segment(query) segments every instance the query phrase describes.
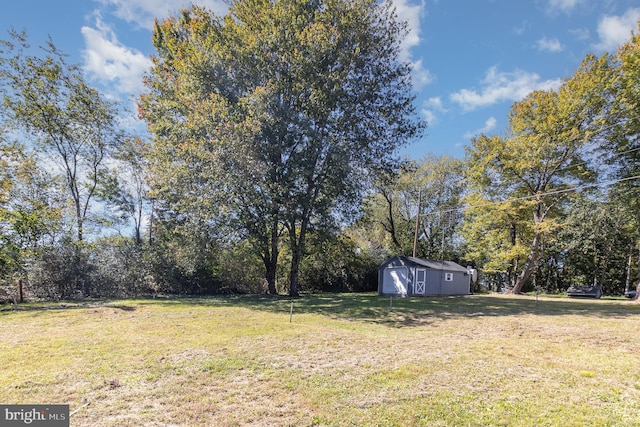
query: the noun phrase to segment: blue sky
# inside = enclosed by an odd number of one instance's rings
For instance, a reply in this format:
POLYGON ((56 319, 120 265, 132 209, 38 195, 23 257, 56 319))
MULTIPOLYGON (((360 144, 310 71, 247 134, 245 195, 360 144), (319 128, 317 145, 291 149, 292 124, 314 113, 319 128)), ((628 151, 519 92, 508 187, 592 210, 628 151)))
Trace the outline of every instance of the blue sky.
MULTIPOLYGON (((429 124, 425 136, 401 151, 403 155, 419 158, 431 153, 462 157, 471 137, 480 133, 502 133, 507 127, 509 107, 532 90, 555 88, 578 67, 587 53, 612 52, 629 38, 640 19, 640 3, 636 0, 394 0, 400 17, 408 22, 411 31, 403 46, 403 59, 413 63, 417 108, 429 124)), ((83 64, 87 79, 110 97, 122 99, 133 107, 133 96, 143 90, 142 75, 150 65, 149 57, 154 53, 150 40, 153 17, 163 18, 192 2, 181 0, 20 0, 3 2, 0 15, 1 38, 7 39, 7 29, 26 30, 32 45, 42 44, 50 35, 58 48, 69 54, 72 62, 83 64)), ((226 8, 220 0, 193 1, 223 14, 226 8)))

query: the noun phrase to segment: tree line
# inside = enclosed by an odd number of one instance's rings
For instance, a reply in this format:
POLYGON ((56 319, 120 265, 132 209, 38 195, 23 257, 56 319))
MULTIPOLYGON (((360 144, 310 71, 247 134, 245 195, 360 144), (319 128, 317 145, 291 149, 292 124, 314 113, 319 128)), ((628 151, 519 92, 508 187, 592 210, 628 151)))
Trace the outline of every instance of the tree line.
POLYGON ((639 285, 640 258, 639 143, 640 39, 636 34, 615 53, 587 57, 559 89, 533 92, 511 107, 508 127, 502 134, 473 137, 463 160, 426 154, 422 159, 398 159, 397 149, 421 136, 426 126, 415 110, 410 65, 400 60, 400 48, 408 27, 398 19, 390 2, 325 0, 301 1, 235 0, 224 17, 196 5, 155 23, 153 65, 144 79, 146 90, 137 100, 137 115, 147 123, 148 135, 133 135, 120 123, 121 108, 83 80, 82 70, 49 40, 42 48, 32 50, 26 35, 12 30, 0 46, 0 85, 3 95, 0 135, 0 301, 17 297, 58 299, 166 294, 261 293, 298 295, 302 291, 367 291, 377 289, 377 267, 393 254, 415 254, 420 257, 451 260, 480 269, 479 289, 560 292, 573 285, 601 284, 606 294, 618 295, 639 285))

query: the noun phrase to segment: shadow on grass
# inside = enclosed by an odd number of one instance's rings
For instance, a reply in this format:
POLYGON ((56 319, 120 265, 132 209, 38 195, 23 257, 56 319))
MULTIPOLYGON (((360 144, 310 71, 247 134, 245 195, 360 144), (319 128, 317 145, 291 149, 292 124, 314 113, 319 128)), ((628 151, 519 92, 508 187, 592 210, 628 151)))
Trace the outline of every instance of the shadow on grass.
POLYGON ((10 304, 0 305, 0 313, 28 311, 39 311, 62 310, 87 309, 105 307, 126 311, 135 311, 136 309, 135 305, 117 304, 119 303, 114 304, 107 300, 93 300, 89 301, 78 301, 54 303, 38 303, 10 304))
POLYGON ((519 316, 523 315, 548 316, 567 316, 576 315, 597 318, 623 318, 640 314, 640 305, 620 300, 599 300, 552 298, 536 299, 532 297, 520 296, 511 297, 487 295, 450 296, 406 298, 396 298, 382 297, 375 294, 310 294, 294 299, 283 296, 264 296, 256 295, 174 298, 137 301, 138 304, 209 306, 241 307, 250 309, 290 315, 293 302, 293 316, 304 314, 318 314, 337 319, 355 320, 399 327, 425 325, 437 320, 490 316, 519 316))

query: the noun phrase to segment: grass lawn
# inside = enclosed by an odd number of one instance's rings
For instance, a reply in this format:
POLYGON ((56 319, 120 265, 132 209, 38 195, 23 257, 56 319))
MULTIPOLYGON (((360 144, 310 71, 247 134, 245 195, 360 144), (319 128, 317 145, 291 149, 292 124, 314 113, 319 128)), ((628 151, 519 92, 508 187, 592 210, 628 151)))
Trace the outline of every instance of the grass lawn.
POLYGON ((581 300, 483 295, 392 300, 371 294, 310 295, 294 301, 292 321, 290 299, 248 296, 177 299, 127 300, 38 305, 0 306, 0 404, 70 404, 72 426, 599 426, 640 426, 640 305, 621 300, 581 300))

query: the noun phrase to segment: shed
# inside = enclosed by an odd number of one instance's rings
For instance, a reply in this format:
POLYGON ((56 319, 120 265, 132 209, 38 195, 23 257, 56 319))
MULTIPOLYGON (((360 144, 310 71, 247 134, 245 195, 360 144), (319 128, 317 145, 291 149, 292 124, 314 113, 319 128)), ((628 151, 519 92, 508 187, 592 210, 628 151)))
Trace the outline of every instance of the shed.
POLYGON ((437 261, 405 256, 395 256, 381 265, 378 270, 379 283, 378 290, 380 295, 389 296, 422 296, 445 295, 470 295, 471 274, 466 268, 452 261, 437 261))

